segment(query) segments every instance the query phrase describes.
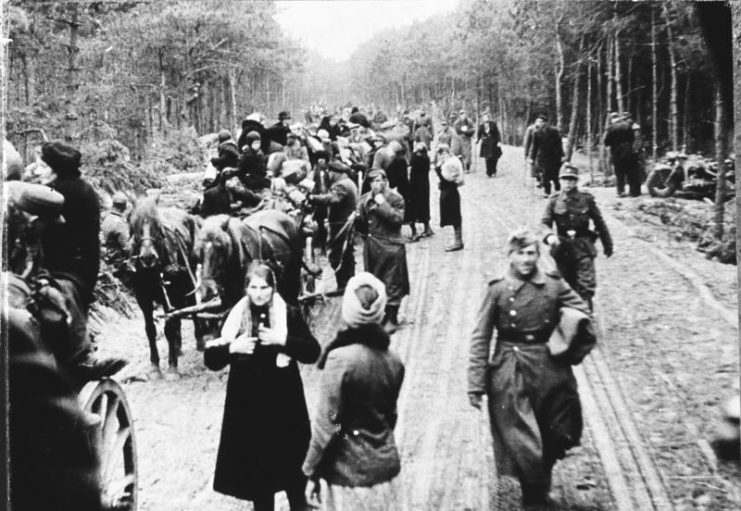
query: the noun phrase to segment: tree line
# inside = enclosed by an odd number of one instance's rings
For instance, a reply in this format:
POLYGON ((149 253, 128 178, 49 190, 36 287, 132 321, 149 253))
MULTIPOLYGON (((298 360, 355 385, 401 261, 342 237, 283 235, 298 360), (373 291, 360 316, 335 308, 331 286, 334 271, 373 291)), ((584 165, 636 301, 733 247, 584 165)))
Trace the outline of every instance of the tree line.
POLYGON ((26 2, 10 0, 4 22, 9 39, 6 130, 10 139, 23 145, 43 130, 49 137, 78 139, 117 138, 138 158, 146 158, 151 147, 168 134, 192 127, 200 135, 226 127, 236 129, 244 115, 258 110, 273 118, 280 109, 293 110, 295 115, 317 100, 332 110, 334 105, 374 103, 390 113, 435 101, 445 114, 464 105, 474 112, 491 111, 507 143, 519 144, 525 127, 537 113, 547 113, 568 137, 567 153, 580 146, 597 148, 609 111, 630 112, 641 125, 647 150, 657 155, 671 149, 710 154, 715 140, 731 136, 722 129, 718 110, 718 82, 691 2, 653 1, 646 2, 541 0, 462 0, 455 11, 398 29, 386 30, 360 46, 346 63, 333 64, 287 37, 273 18, 277 8, 274 2, 216 0, 103 2, 26 2))

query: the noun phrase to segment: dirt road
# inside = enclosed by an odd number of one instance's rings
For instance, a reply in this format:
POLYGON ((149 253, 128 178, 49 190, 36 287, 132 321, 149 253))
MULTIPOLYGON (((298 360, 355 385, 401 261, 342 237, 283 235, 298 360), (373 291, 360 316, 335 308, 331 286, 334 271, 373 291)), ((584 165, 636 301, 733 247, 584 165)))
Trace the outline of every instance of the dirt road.
MULTIPOLYGON (((636 199, 614 199, 613 190, 595 189, 615 241, 615 255, 609 259, 599 256, 597 314, 601 334, 599 351, 577 372, 586 415, 584 443, 555 467, 554 488, 560 510, 667 509, 737 509, 741 504, 738 468, 717 463, 707 447, 720 402, 732 393, 732 383, 739 377, 735 283, 735 268, 706 261, 689 247, 666 240, 654 228, 616 218, 622 210, 635 206, 636 199)), ((450 233, 437 228, 435 236, 407 246, 412 289, 401 310, 402 325, 391 345, 404 359, 408 371, 399 405, 400 417, 397 434, 403 460, 402 476, 406 508, 413 510, 493 510, 493 464, 486 418, 467 404, 465 381, 469 337, 487 278, 501 272, 506 264, 501 248, 510 229, 523 224, 537 225, 545 200, 523 183, 521 148, 506 147, 497 178, 487 179, 481 164, 462 189, 465 251, 444 253, 450 233)), ((207 372, 188 332, 180 365, 184 376, 177 382, 141 381, 148 364, 142 321, 113 318, 101 341, 103 353, 126 354, 133 362, 120 374, 134 414, 140 464, 140 509, 154 511, 250 509, 246 504, 214 493, 210 486, 219 436, 227 372, 207 372)), ((338 298, 316 306, 310 317, 317 338, 326 345, 337 325, 338 298)), ((303 371, 310 411, 315 400, 317 373, 308 366, 303 371)), ((433 192, 433 222, 437 211, 437 193, 433 192)), ((161 352, 167 348, 163 338, 159 343, 161 352)))

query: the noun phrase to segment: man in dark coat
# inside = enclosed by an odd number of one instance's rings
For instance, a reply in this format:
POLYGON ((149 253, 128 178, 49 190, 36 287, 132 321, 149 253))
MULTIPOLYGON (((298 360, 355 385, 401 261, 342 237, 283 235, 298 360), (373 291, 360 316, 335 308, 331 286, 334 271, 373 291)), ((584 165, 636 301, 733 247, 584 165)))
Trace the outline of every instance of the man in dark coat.
POLYGON ((535 179, 538 187, 542 187, 542 176, 537 171, 537 167, 530 162, 530 150, 531 150, 535 132, 543 125, 543 116, 538 116, 532 124, 527 127, 524 136, 524 156, 526 164, 531 177, 535 179))
POLYGON ((291 131, 289 126, 291 119, 290 113, 286 111, 279 112, 279 121, 274 125, 266 129, 265 136, 269 139, 283 146, 287 146, 287 136, 291 131))
POLYGON ((218 156, 210 160, 212 164, 219 172, 228 166, 233 168, 237 166, 240 154, 239 148, 228 130, 221 130, 218 135, 218 140, 219 144, 218 149, 218 156))
POLYGON ((317 194, 308 196, 311 202, 328 206, 329 239, 327 246, 329 263, 335 270, 338 292, 343 291, 348 281, 355 274, 355 263, 353 242, 352 238, 353 226, 347 223, 357 208, 358 192, 357 186, 349 176, 351 170, 345 165, 337 161, 328 163, 328 174, 330 186, 329 191, 324 194, 317 194))
POLYGON ((593 196, 588 192, 577 189, 578 177, 578 169, 567 162, 561 168, 560 175, 562 190, 548 200, 541 222, 546 234, 543 241, 552 247, 554 257, 561 275, 569 284, 591 307, 596 288, 596 277, 594 263, 596 252, 594 242, 597 238, 601 240, 606 258, 610 257, 614 251, 611 236, 593 196), (590 230, 590 220, 593 222, 596 232, 590 230), (556 232, 551 231, 555 223, 556 232))
POLYGON ((411 195, 408 174, 408 164, 404 155, 406 150, 399 141, 393 140, 388 144, 389 155, 393 155, 387 165, 379 167, 385 170, 388 181, 388 186, 398 192, 404 198, 405 206, 405 215, 404 222, 411 224, 412 236, 416 235, 416 229, 412 217, 412 212, 410 207, 411 195))
POLYGON ((366 270, 376 276, 385 284, 388 296, 388 300, 384 322, 391 332, 398 326, 398 313, 402 298, 409 294, 410 288, 404 241, 400 231, 404 221, 404 200, 402 196, 390 189, 386 174, 382 169, 373 169, 368 174, 371 184, 371 191, 361 197, 358 206, 358 215, 356 223, 358 230, 364 238, 364 265, 366 270))
POLYGON ((416 222, 422 222, 424 226, 424 231, 420 234, 413 236, 412 241, 416 241, 424 237, 428 237, 434 234, 430 226, 430 183, 429 179, 430 167, 430 160, 426 145, 423 141, 419 140, 415 142, 414 150, 411 161, 410 180, 409 184, 410 194, 410 216, 413 227, 416 222))
POLYGON ((349 122, 357 124, 364 128, 369 129, 371 125, 366 116, 360 112, 357 106, 352 108, 351 114, 349 118, 349 122))
POLYGON ((551 195, 551 182, 556 191, 560 190, 560 184, 558 178, 558 172, 564 157, 561 135, 560 131, 551 125, 545 116, 539 116, 544 124, 535 132, 529 158, 529 162, 537 166, 539 174, 542 176, 542 181, 546 197, 551 195))
POLYGON ((65 220, 65 224, 51 224, 45 230, 42 243, 44 257, 41 265, 50 272, 61 272, 73 274, 82 285, 81 294, 87 305, 94 300, 94 289, 97 282, 100 263, 100 242, 101 210, 98 196, 90 184, 80 176, 81 153, 72 147, 60 142, 43 143, 40 160, 37 164, 37 173, 43 174, 40 180, 65 197, 62 213, 65 220))
POLYGON ((488 396, 488 407, 494 444, 497 477, 519 478, 525 509, 539 509, 547 505, 553 465, 565 456, 567 450, 579 444, 582 431, 582 417, 576 383, 570 364, 554 359, 546 344, 559 321, 561 308, 569 307, 588 314, 587 305, 561 278, 557 272, 545 272, 538 268, 539 249, 537 236, 526 230, 518 230, 510 235, 507 245, 510 266, 505 273, 489 282, 471 340, 468 374, 468 394, 471 405, 480 409, 484 393, 488 396), (489 353, 495 328, 497 333, 492 358, 489 353))
POLYGON ((260 114, 254 113, 248 116, 242 122, 242 130, 238 139, 237 144, 239 151, 243 151, 245 146, 249 145, 246 140, 247 135, 251 132, 257 132, 261 138, 261 149, 264 154, 268 154, 270 145, 270 139, 264 135, 266 129, 260 120, 260 114))
POLYGON ((217 175, 213 185, 204 191, 200 214, 204 218, 220 214, 231 214, 231 196, 225 185, 225 181, 232 173, 235 170, 227 167, 217 175))
POLYGON ((621 197, 625 196, 625 189, 626 179, 632 197, 640 196, 640 181, 639 156, 634 149, 635 135, 630 119, 623 119, 619 113, 611 113, 611 123, 604 136, 604 144, 610 148, 612 163, 613 163, 616 180, 617 194, 621 197))
POLYGON ((483 123, 479 125, 477 132, 477 142, 481 142, 480 151, 480 157, 484 158, 486 163, 486 173, 488 177, 492 177, 496 176, 497 168, 497 162, 502 153, 501 148, 501 135, 495 122, 490 120, 490 116, 487 112, 482 118, 483 123))

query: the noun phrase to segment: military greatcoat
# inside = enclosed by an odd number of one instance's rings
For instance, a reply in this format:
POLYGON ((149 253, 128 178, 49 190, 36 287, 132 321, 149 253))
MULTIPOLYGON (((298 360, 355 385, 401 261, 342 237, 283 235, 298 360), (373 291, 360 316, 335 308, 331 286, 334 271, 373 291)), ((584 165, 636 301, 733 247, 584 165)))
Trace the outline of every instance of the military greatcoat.
POLYGON ((524 279, 510 268, 505 274, 490 281, 471 340, 468 375, 468 393, 473 394, 487 393, 498 475, 516 477, 523 483, 537 483, 549 479, 553 463, 564 456, 566 451, 579 443, 582 430, 582 417, 575 379, 570 365, 552 358, 546 344, 559 319, 559 312, 562 307, 569 307, 588 313, 587 305, 556 272, 545 272, 539 269, 528 279, 524 279), (492 358, 489 357, 494 329, 497 333, 492 358))

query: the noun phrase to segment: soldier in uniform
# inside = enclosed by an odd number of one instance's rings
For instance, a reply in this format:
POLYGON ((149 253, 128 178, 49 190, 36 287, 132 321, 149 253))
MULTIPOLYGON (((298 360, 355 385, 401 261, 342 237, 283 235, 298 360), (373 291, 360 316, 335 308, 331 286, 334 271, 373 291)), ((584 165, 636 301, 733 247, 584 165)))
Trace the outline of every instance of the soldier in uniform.
MULTIPOLYGON (((562 362, 550 354, 547 343, 560 318, 560 309, 566 307, 577 310, 588 321, 588 306, 556 272, 546 272, 538 267, 539 245, 537 236, 525 228, 511 233, 506 244, 510 266, 500 277, 490 280, 471 340, 468 374, 468 394, 471 405, 480 410, 483 394, 487 395, 498 475, 501 482, 514 478, 518 479, 521 487, 525 509, 536 509, 547 505, 553 465, 565 456, 567 450, 579 444, 582 430, 582 417, 575 379, 570 364, 562 362), (494 328, 497 334, 491 360, 489 356, 494 328)), ((512 507, 497 505, 497 510, 512 507)), ((500 496, 507 497, 501 490, 500 496)))
POLYGON ((355 263, 352 239, 352 230, 347 223, 355 211, 358 198, 358 188, 349 176, 351 169, 342 163, 337 161, 328 163, 328 175, 331 185, 328 193, 310 195, 309 200, 314 203, 328 206, 329 237, 328 246, 329 253, 328 258, 331 266, 336 270, 337 293, 343 292, 348 280, 355 274, 355 263))
POLYGON ((597 238, 601 240, 606 258, 614 253, 611 236, 593 196, 577 188, 578 178, 578 169, 569 163, 565 163, 560 170, 561 191, 551 196, 548 201, 541 222, 546 232, 544 240, 551 248, 555 261, 562 276, 577 293, 588 302, 591 310, 596 287, 596 278, 594 266, 596 251, 594 243, 597 238), (591 218, 595 231, 589 229, 591 218), (556 232, 551 231, 555 222, 556 232))

